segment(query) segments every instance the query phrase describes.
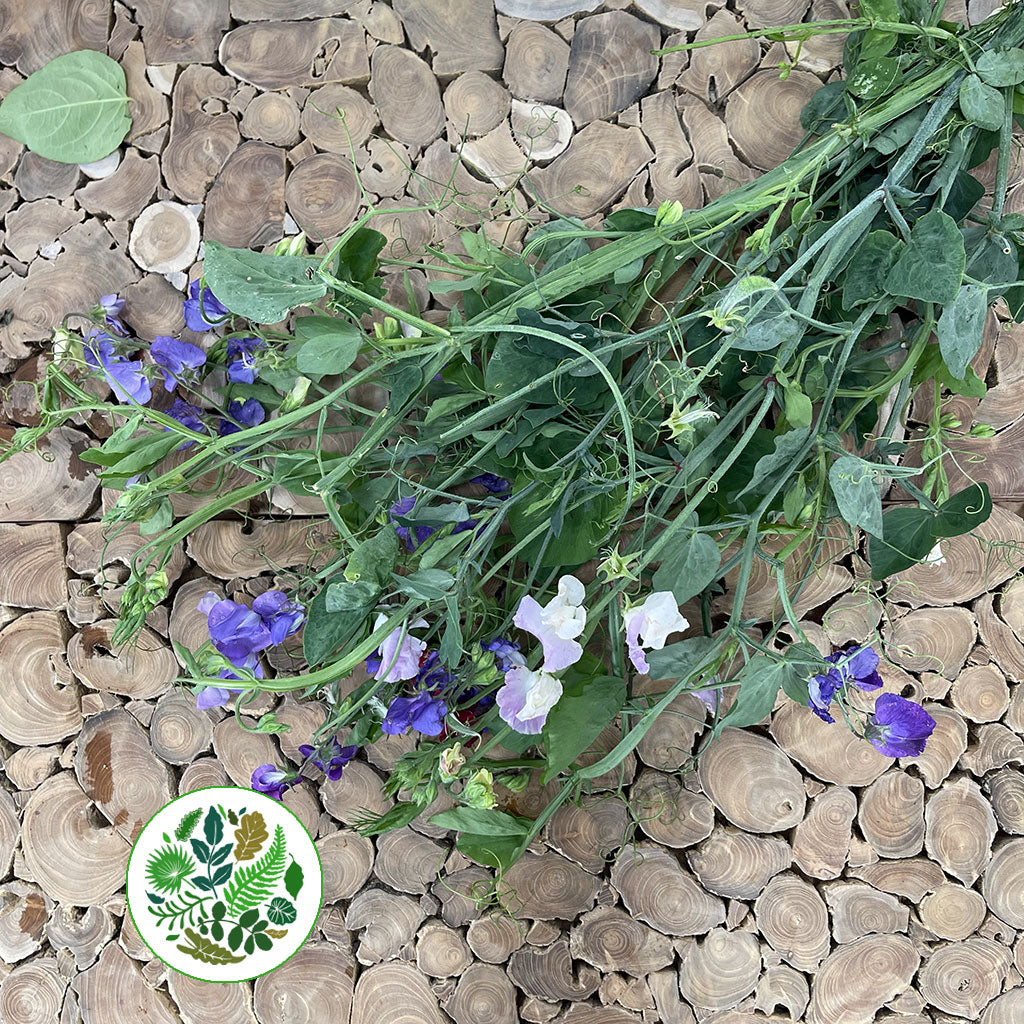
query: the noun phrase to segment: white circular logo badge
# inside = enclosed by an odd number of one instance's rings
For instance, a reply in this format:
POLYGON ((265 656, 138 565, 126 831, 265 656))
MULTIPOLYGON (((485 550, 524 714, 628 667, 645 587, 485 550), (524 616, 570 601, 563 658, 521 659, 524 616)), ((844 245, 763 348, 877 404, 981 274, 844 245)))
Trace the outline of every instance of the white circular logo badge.
POLYGON ((233 982, 252 979, 280 966, 302 946, 316 922, 322 900, 322 870, 315 844, 298 818, 281 803, 259 793, 236 787, 212 787, 191 792, 167 804, 147 823, 134 844, 127 870, 127 903, 136 929, 156 957, 183 974, 208 982, 233 982))

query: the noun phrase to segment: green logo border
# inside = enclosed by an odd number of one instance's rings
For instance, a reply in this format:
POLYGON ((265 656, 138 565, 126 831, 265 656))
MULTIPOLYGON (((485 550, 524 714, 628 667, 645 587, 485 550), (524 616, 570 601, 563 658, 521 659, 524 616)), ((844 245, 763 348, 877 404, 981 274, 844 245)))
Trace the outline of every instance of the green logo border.
POLYGON ((307 943, 314 930, 323 907, 323 866, 315 841, 298 815, 283 803, 256 791, 239 786, 211 786, 189 791, 174 798, 153 814, 143 827, 132 846, 126 869, 125 894, 127 910, 137 934, 156 959, 160 960, 170 970, 207 984, 238 984, 254 981, 271 973, 290 961, 307 943), (320 895, 319 906, 308 931, 292 954, 273 967, 259 974, 244 979, 222 980, 204 978, 187 973, 172 965, 159 955, 146 938, 135 917, 128 895, 128 876, 138 840, 156 817, 177 802, 199 792, 228 791, 234 793, 243 792, 270 802, 292 816, 309 839, 315 854, 319 869, 320 895))

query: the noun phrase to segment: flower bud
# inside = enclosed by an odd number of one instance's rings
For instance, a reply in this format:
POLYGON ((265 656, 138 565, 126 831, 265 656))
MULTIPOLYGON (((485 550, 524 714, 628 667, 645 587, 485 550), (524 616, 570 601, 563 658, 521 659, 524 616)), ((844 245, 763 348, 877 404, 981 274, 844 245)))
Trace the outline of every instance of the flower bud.
POLYGON ((55 361, 60 361, 69 358, 82 358, 81 337, 63 328, 58 328, 54 330, 52 341, 53 355, 55 361))
POLYGON ((655 226, 665 226, 677 223, 682 217, 684 209, 680 201, 676 200, 672 201, 665 200, 659 207, 656 214, 655 222, 655 226))
POLYGON ((637 576, 630 570, 630 564, 636 556, 628 556, 624 558, 619 552, 617 546, 610 550, 608 555, 597 567, 597 571, 604 575, 604 583, 619 579, 637 580, 637 576))
POLYGON ((478 769, 467 781, 460 799, 469 806, 481 809, 490 809, 496 806, 496 798, 493 791, 493 777, 491 771, 484 769, 478 769))
POLYGON ((284 414, 290 412, 302 406, 305 401, 311 383, 310 379, 304 376, 298 376, 289 392, 285 397, 279 407, 279 413, 284 414))
POLYGON ((457 779, 467 759, 462 752, 462 744, 457 742, 452 746, 445 748, 441 753, 439 759, 439 774, 442 781, 449 784, 457 779))
POLYGON ((970 431, 970 436, 978 438, 991 438, 996 434, 995 429, 989 424, 980 423, 973 426, 970 431))
POLYGON ((392 317, 386 316, 382 323, 374 323, 374 330, 375 338, 380 341, 394 340, 403 337, 398 321, 392 317))
POLYGON ((504 787, 514 793, 522 792, 529 783, 530 773, 525 771, 520 773, 504 776, 501 781, 504 787))
POLYGON ((305 232, 303 231, 296 235, 291 237, 287 237, 278 242, 274 251, 274 255, 296 256, 305 254, 307 240, 305 232))

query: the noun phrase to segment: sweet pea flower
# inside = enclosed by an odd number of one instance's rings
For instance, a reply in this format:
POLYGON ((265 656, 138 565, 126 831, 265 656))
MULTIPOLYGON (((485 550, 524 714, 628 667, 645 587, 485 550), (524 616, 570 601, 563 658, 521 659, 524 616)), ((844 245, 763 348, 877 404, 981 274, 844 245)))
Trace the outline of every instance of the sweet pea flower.
POLYGON ((255 791, 264 793, 274 799, 282 800, 285 792, 299 781, 298 773, 280 770, 274 764, 262 764, 253 771, 251 779, 251 788, 255 791))
POLYGON ((497 637, 488 642, 480 641, 482 649, 493 653, 495 664, 499 670, 507 673, 513 666, 525 666, 526 660, 520 652, 520 644, 501 637, 497 637))
POLYGON ((208 592, 199 602, 198 609, 207 615, 209 632, 213 645, 228 661, 237 666, 253 669, 257 666, 259 652, 273 644, 271 632, 258 613, 235 601, 218 599, 216 593, 208 592))
POLYGON ((518 732, 525 734, 539 734, 551 709, 562 695, 562 683, 546 671, 534 671, 522 666, 514 666, 505 675, 506 682, 495 694, 499 714, 503 721, 518 732))
POLYGON ((129 361, 114 353, 114 342, 108 333, 93 328, 84 340, 83 353, 86 363, 96 369, 100 370, 119 401, 133 401, 140 405, 145 404, 151 397, 151 390, 149 382, 142 370, 141 361, 129 361))
MULTIPOLYGON (((177 398, 167 411, 167 415, 176 420, 187 428, 196 432, 205 432, 205 426, 201 419, 202 411, 199 407, 181 398, 177 398)), ((194 444, 194 441, 187 441, 186 445, 194 444)))
POLYGON ((543 672, 557 672, 574 664, 582 657, 583 649, 575 638, 583 632, 586 624, 587 612, 581 605, 585 595, 584 585, 572 575, 565 575, 560 578, 556 597, 543 607, 530 595, 524 595, 513 620, 516 626, 533 635, 541 642, 544 654, 543 672))
POLYGON ((150 354, 156 364, 162 368, 165 390, 171 392, 186 375, 186 370, 194 370, 204 365, 206 361, 206 355, 201 348, 188 342, 182 341, 169 336, 157 336, 150 346, 150 354))
MULTIPOLYGON (((391 522, 395 524, 395 533, 411 553, 437 531, 434 527, 418 524, 413 527, 404 526, 396 521, 397 517, 406 515, 413 510, 416 500, 415 496, 408 496, 395 502, 390 507, 388 515, 391 522)), ((454 526, 452 533, 457 534, 476 527, 478 522, 473 519, 468 519, 454 526)))
MULTIPOLYGON (((421 658, 426 650, 426 643, 406 632, 403 640, 401 627, 396 627, 384 640, 376 654, 367 660, 367 671, 372 673, 374 678, 388 682, 395 682, 417 678, 420 670, 421 658)), ((386 615, 379 613, 374 624, 374 632, 388 620, 386 615)), ((409 624, 409 629, 424 627, 428 624, 421 618, 409 624)))
POLYGON ((809 708, 825 722, 832 723, 834 719, 828 709, 834 697, 848 682, 865 691, 872 691, 882 687, 883 681, 877 671, 880 656, 869 646, 859 647, 854 645, 825 657, 825 661, 836 666, 825 673, 813 676, 809 681, 809 708))
POLYGON ((220 420, 218 432, 222 437, 262 423, 266 415, 263 407, 255 398, 249 398, 242 402, 234 400, 229 403, 227 411, 228 418, 220 420))
POLYGON ((438 651, 433 651, 421 657, 421 661, 417 676, 418 684, 423 690, 436 691, 443 689, 453 681, 454 677, 450 670, 440 663, 440 656, 438 651))
POLYGON ((227 379, 232 382, 252 384, 259 374, 254 359, 255 353, 260 349, 265 348, 265 342, 261 339, 253 336, 244 338, 229 338, 227 344, 227 379))
POLYGON ((311 760, 313 764, 326 774, 331 781, 336 781, 342 777, 344 766, 354 757, 358 750, 358 746, 340 746, 336 736, 332 738, 330 746, 317 757, 316 748, 308 744, 303 744, 298 747, 298 752, 305 758, 311 760), (327 759, 326 765, 324 759, 325 755, 327 759))
MULTIPOLYGON (((232 695, 243 692, 242 689, 236 689, 211 686, 207 686, 197 696, 196 705, 198 709, 205 710, 213 707, 224 706, 230 701, 232 695)), ((219 674, 220 678, 227 680, 239 680, 239 676, 227 669, 222 669, 219 674)), ((263 678, 262 667, 257 663, 252 670, 254 675, 258 678, 263 678)))
POLYGON ((864 735, 881 754, 892 757, 912 757, 920 755, 924 750, 928 738, 936 726, 935 720, 918 704, 895 694, 883 693, 877 698, 874 713, 870 718, 864 735))
POLYGON ((274 645, 280 644, 286 638, 297 632, 305 619, 305 609, 300 603, 291 599, 281 590, 269 590, 257 597, 252 604, 252 610, 258 614, 270 631, 271 639, 274 645))
POLYGON ((479 484, 484 487, 491 493, 499 496, 506 497, 512 486, 510 481, 495 474, 489 473, 484 473, 470 479, 469 483, 479 484))
POLYGON ((390 735, 404 734, 410 727, 425 735, 436 736, 442 732, 448 708, 444 700, 433 697, 428 693, 422 692, 412 697, 398 697, 393 699, 381 724, 382 731, 390 735))
POLYGON ((190 330, 201 333, 219 325, 230 316, 230 312, 213 294, 209 288, 202 288, 199 279, 190 283, 188 299, 184 300, 183 309, 186 325, 190 330))
POLYGON ((654 592, 647 597, 643 604, 626 611, 625 630, 630 660, 637 671, 645 673, 649 671, 649 665, 644 654, 644 649, 663 650, 668 634, 685 630, 689 625, 688 620, 679 613, 677 603, 671 591, 654 592))
POLYGON ((103 317, 107 325, 111 327, 115 332, 122 336, 127 336, 127 331, 119 318, 126 301, 115 293, 112 293, 101 297, 94 312, 98 315, 103 317))

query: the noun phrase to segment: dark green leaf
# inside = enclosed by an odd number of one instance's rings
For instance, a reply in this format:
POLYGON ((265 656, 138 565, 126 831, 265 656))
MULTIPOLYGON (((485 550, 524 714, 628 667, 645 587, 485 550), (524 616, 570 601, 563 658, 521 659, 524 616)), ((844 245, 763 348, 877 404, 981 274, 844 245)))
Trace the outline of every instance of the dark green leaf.
POLYGON ((380 588, 387 584, 398 557, 398 538, 393 526, 388 524, 372 537, 360 543, 353 551, 349 558, 344 574, 347 580, 373 582, 380 588))
POLYGON ((258 908, 253 908, 248 910, 247 910, 239 916, 238 921, 243 928, 250 928, 259 917, 259 912, 258 908))
POLYGON ((496 810, 489 810, 467 807, 457 807, 434 815, 429 819, 430 823, 442 828, 484 836, 508 836, 521 837, 527 834, 531 823, 524 819, 496 810))
POLYGON ((290 901, 280 897, 275 897, 270 903, 266 912, 269 921, 278 925, 286 925, 295 921, 297 915, 295 907, 290 901))
POLYGON ((695 533, 677 541, 666 555, 653 577, 653 590, 658 591, 671 590, 677 603, 681 604, 702 591, 715 579, 721 562, 721 554, 718 546, 711 537, 703 533, 695 533))
POLYGON ((951 374, 958 379, 963 379, 970 360, 976 355, 981 345, 988 306, 988 289, 984 286, 968 284, 961 287, 952 303, 946 306, 938 321, 936 332, 942 357, 951 374))
MULTIPOLYGON (((310 604, 303 634, 303 654, 310 667, 321 664, 356 633, 364 623, 376 600, 376 588, 370 587, 373 596, 368 597, 367 603, 350 611, 340 612, 328 612, 326 604, 330 585, 322 588, 310 604)), ((340 584, 347 587, 353 584, 340 584)))
POLYGON ((461 833, 456 842, 457 849, 466 856, 480 864, 499 870, 507 870, 517 858, 520 851, 522 836, 498 836, 461 833))
POLYGON ((883 534, 886 540, 870 535, 868 551, 873 580, 882 580, 917 563, 929 553, 933 545, 933 515, 926 510, 914 507, 889 509, 883 516, 883 534))
POLYGON ((327 586, 326 610, 331 614, 338 613, 364 612, 374 604, 379 588, 375 583, 368 581, 332 583, 327 586))
POLYGON ((440 599, 451 589, 455 582, 454 578, 450 573, 436 569, 421 569, 406 576, 393 575, 392 579, 397 590, 409 596, 427 601, 440 599))
POLYGON ((214 920, 210 926, 210 934, 212 939, 218 942, 222 940, 224 935, 224 929, 220 920, 214 920))
POLYGON ((567 689, 550 711, 542 730, 547 758, 547 765, 542 778, 542 784, 550 781, 575 761, 580 754, 587 750, 606 725, 621 708, 626 696, 624 679, 608 676, 599 676, 585 682, 576 694, 567 689))
POLYGON ((276 323, 284 319, 290 310, 301 305, 312 305, 326 294, 326 284, 317 276, 310 280, 307 273, 311 268, 311 261, 302 257, 267 254, 232 248, 212 240, 206 241, 203 268, 204 280, 214 294, 231 312, 261 324, 276 323))
POLYGON ((243 949, 246 954, 250 955, 254 952, 255 944, 255 940, 253 935, 249 935, 245 940, 243 945, 243 949))
POLYGON ((224 834, 223 829, 223 818, 214 807, 210 807, 204 822, 204 831, 207 842, 212 848, 221 842, 224 834))
POLYGON ((212 857, 209 863, 214 866, 223 862, 230 853, 233 846, 233 842, 228 842, 219 848, 212 857))
POLYGON ((963 237, 954 220, 941 210, 933 210, 917 220, 912 229, 910 239, 886 280, 886 292, 897 297, 907 297, 929 302, 946 303, 953 301, 960 286, 966 261, 963 237))
POLYGON ((881 537, 883 528, 881 493, 877 479, 877 468, 854 456, 842 456, 833 463, 829 471, 829 481, 841 515, 851 527, 861 526, 867 533, 881 537))
POLYGON ((330 374, 340 374, 350 367, 358 354, 363 338, 359 327, 344 320, 323 316, 310 316, 297 319, 295 323, 295 335, 301 342, 295 362, 299 372, 314 379, 330 374))
POLYGON ((226 907, 223 901, 218 900, 213 905, 211 909, 212 917, 217 920, 224 918, 226 911, 226 907))
POLYGON ((412 397, 421 387, 423 383, 423 371, 417 363, 411 360, 404 360, 384 374, 385 386, 390 390, 390 408, 392 412, 396 413, 405 406, 412 397))
POLYGON ((1015 86, 1024 83, 1024 49, 1015 47, 1004 49, 987 51, 981 54, 974 63, 979 76, 989 85, 999 88, 1009 86, 1015 86))
MULTIPOLYGON (((9 92, 0 106, 0 132, 25 144, 31 151, 47 159, 70 164, 91 163, 106 157, 117 149, 131 127, 124 72, 115 60, 96 50, 82 49, 54 58, 9 92)), ((12 31, 8 23, 4 31, 12 31)))
POLYGON ((933 526, 933 535, 937 538, 953 537, 968 533, 986 521, 992 513, 992 499, 987 485, 982 482, 968 487, 954 495, 941 505, 933 526))
POLYGON ((190 878, 190 883, 195 887, 207 892, 212 891, 213 886, 210 880, 203 876, 197 875, 190 878))
POLYGON ((231 950, 234 951, 238 949, 241 944, 243 936, 243 931, 241 927, 236 925, 228 935, 228 944, 231 950))
POLYGON ((900 78, 900 64, 895 58, 884 56, 861 62, 848 82, 849 91, 864 100, 872 100, 887 95, 900 78))
POLYGON ((842 81, 835 81, 826 84, 817 89, 803 108, 800 115, 800 122, 805 131, 820 134, 833 122, 845 119, 845 111, 842 99, 846 84, 842 81))
POLYGON ((759 316, 732 336, 732 348, 742 351, 769 351, 784 345, 790 345, 798 341, 805 331, 805 325, 786 310, 772 315, 759 316))
POLYGON ((781 687, 790 699, 801 705, 807 705, 809 698, 808 682, 810 677, 827 667, 821 655, 813 645, 803 642, 792 644, 787 650, 787 660, 793 666, 794 672, 782 676, 781 687))
POLYGON ((648 651, 646 655, 650 668, 649 675, 651 679, 679 679, 690 675, 716 645, 716 641, 709 637, 696 636, 668 645, 661 650, 648 651))
POLYGON ((977 75, 969 75, 961 85, 959 93, 959 103, 965 118, 970 122, 988 130, 998 130, 1004 119, 1004 105, 1002 93, 984 83, 977 75))
POLYGON ((299 892, 302 888, 304 883, 304 876, 302 868, 297 861, 293 861, 285 873, 284 878, 284 884, 286 890, 293 900, 296 899, 299 892))
POLYGON ((215 886, 220 885, 227 881, 230 877, 232 873, 234 865, 232 863, 228 863, 219 868, 212 876, 212 881, 215 886))
POLYGON ((783 660, 777 660, 756 653, 732 681, 738 686, 735 700, 727 713, 720 718, 716 726, 716 734, 724 727, 742 728, 754 725, 771 712, 780 688, 785 683, 790 688, 806 674, 802 667, 783 660))
POLYGON ((212 854, 209 846, 200 840, 192 838, 190 842, 196 857, 201 863, 208 863, 212 854))
POLYGON ((254 944, 263 951, 269 951, 272 947, 272 940, 270 936, 264 932, 260 932, 253 935, 254 944))
POLYGON ((898 258, 904 244, 887 230, 878 230, 869 233, 858 247, 845 272, 842 302, 846 309, 861 303, 878 299, 884 294, 886 277, 898 258))
POLYGON ((789 465, 808 439, 810 432, 808 428, 798 428, 777 436, 774 441, 774 451, 758 459, 750 479, 738 494, 737 498, 755 489, 765 480, 776 475, 780 471, 789 465))

